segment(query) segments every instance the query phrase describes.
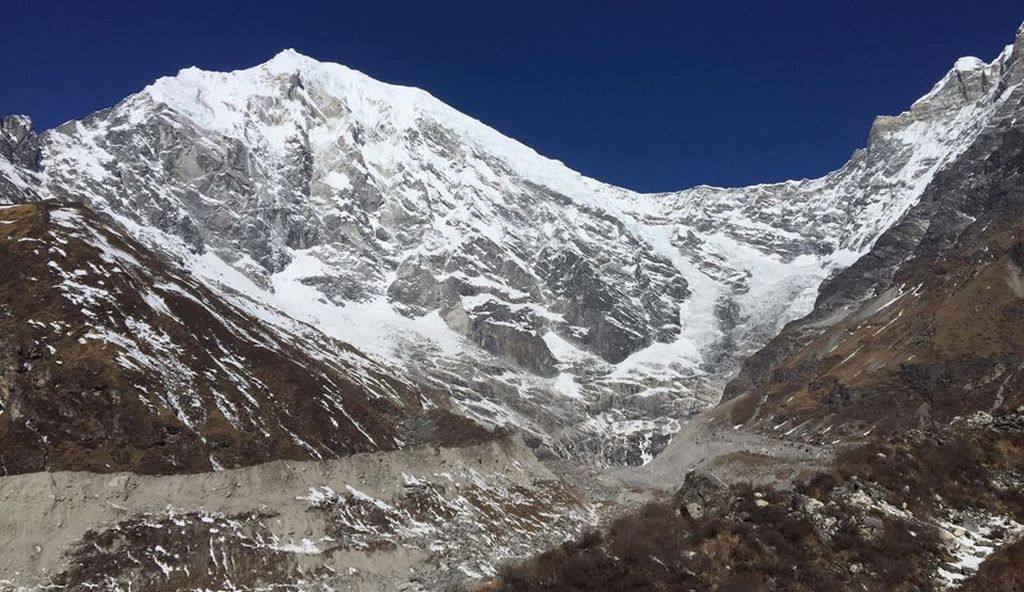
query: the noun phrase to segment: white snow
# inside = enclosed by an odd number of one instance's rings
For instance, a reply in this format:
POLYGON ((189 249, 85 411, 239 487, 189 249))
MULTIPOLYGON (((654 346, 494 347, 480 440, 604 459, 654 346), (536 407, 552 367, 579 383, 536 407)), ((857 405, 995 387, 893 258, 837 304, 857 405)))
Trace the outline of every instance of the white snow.
POLYGON ((964 525, 951 520, 942 521, 939 525, 952 540, 950 551, 953 556, 952 571, 944 567, 938 570, 939 575, 948 587, 955 587, 962 583, 972 574, 976 573, 982 562, 1008 539, 1012 540, 1024 533, 1024 526, 1007 517, 988 514, 980 524, 964 525), (1002 533, 1002 539, 995 537, 997 531, 1002 533))
POLYGON ((583 399, 583 397, 580 393, 579 385, 576 383, 573 375, 569 373, 560 373, 554 380, 553 389, 568 397, 575 399, 583 399))
POLYGON ((980 69, 986 67, 987 64, 982 60, 976 57, 970 56, 966 56, 958 59, 954 65, 954 69, 958 71, 968 71, 980 69))

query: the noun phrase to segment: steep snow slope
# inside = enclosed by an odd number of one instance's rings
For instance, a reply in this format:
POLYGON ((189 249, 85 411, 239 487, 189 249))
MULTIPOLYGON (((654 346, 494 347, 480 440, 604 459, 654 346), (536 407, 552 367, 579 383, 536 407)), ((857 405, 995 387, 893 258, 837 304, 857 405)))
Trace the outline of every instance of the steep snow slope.
POLYGON ((701 187, 673 194, 641 195, 583 177, 439 102, 423 91, 380 83, 340 65, 324 64, 287 50, 261 66, 224 74, 190 69, 155 83, 111 108, 37 136, 26 134, 23 118, 3 120, 3 199, 83 199, 260 319, 307 337, 319 334, 347 342, 407 372, 411 379, 447 392, 464 413, 485 423, 517 426, 534 444, 557 455, 614 463, 641 463, 659 451, 676 428, 676 421, 714 402, 742 356, 759 348, 788 321, 809 312, 819 283, 869 249, 877 237, 915 203, 936 172, 970 145, 1004 95, 1009 49, 991 64, 966 58, 905 114, 876 120, 866 149, 858 151, 844 168, 820 179, 732 189, 701 187))

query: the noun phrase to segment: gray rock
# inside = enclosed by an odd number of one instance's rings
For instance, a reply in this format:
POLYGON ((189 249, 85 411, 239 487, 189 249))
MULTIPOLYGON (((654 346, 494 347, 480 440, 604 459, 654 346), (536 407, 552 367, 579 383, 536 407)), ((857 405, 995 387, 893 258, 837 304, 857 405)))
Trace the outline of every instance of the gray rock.
POLYGON ((732 494, 728 486, 711 472, 701 469, 695 469, 686 475, 683 484, 673 496, 673 502, 676 507, 691 517, 697 519, 704 517, 716 517, 725 515, 731 510, 734 502, 732 494))
POLYGON ((884 528, 884 522, 877 517, 873 516, 866 516, 863 521, 863 526, 868 529, 873 530, 879 530, 884 528))

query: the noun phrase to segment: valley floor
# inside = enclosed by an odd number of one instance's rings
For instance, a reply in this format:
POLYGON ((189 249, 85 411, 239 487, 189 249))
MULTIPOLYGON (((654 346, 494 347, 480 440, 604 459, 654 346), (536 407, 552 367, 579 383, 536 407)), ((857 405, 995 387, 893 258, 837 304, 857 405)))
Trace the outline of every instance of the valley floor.
POLYGON ((623 467, 616 472, 623 480, 636 486, 674 491, 679 488, 688 472, 695 469, 711 469, 716 475, 730 482, 746 482, 765 485, 785 485, 801 475, 817 469, 834 458, 844 445, 829 445, 792 438, 784 431, 771 434, 732 426, 721 418, 728 416, 732 402, 726 402, 711 411, 695 416, 685 422, 668 447, 650 463, 639 467, 623 467))
POLYGON ((286 589, 375 590, 433 590, 460 586, 477 579, 490 580, 504 566, 574 539, 596 527, 608 527, 619 517, 668 498, 692 468, 709 467, 730 472, 731 478, 777 482, 792 476, 796 470, 833 455, 834 451, 720 427, 705 414, 690 420, 663 456, 643 467, 598 468, 569 461, 540 462, 516 437, 506 436, 489 443, 459 448, 422 447, 394 452, 359 454, 336 460, 313 462, 278 461, 232 470, 181 475, 154 476, 129 473, 49 472, 0 477, 0 546, 13 552, 0 554, 0 590, 30 591, 55 584, 72 590, 145 588, 149 590, 233 587, 254 590, 285 584, 286 589), (756 455, 755 463, 743 464, 743 455, 756 455), (774 465, 791 471, 764 471, 774 465))

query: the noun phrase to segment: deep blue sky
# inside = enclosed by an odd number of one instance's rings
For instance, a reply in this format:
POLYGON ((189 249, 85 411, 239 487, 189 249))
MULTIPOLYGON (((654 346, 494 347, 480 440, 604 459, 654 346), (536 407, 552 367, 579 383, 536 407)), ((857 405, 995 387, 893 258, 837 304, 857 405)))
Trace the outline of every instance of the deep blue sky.
POLYGON ((1024 16, 1022 0, 859 0, 855 2, 690 2, 620 1, 418 2, 261 0, 231 2, 180 0, 173 1, 4 0, 0 13, 0 113, 27 113, 44 129, 108 106, 159 77, 191 65, 220 70, 254 66, 287 46, 322 60, 340 62, 385 81, 421 87, 463 111, 594 178, 645 191, 678 189, 700 183, 735 185, 820 175, 838 166, 863 142, 874 115, 899 113, 943 75, 958 56, 975 55, 989 61, 1011 40, 1024 16))

